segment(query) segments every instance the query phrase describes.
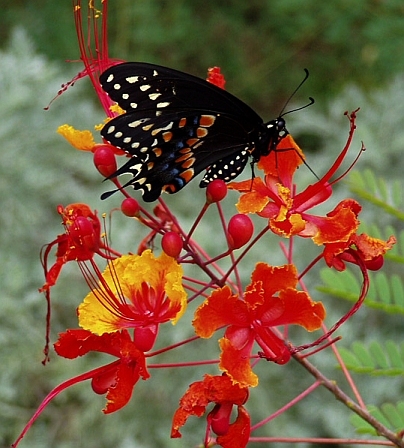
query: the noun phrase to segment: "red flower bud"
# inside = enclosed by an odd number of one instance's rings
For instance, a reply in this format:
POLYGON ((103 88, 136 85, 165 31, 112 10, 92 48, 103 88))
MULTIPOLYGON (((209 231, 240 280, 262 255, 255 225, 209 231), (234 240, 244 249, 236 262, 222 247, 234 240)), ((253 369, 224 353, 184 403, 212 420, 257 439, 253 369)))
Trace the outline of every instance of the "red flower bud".
POLYGON ((97 169, 103 176, 108 177, 115 173, 117 170, 117 166, 114 152, 110 145, 104 144, 99 144, 94 152, 93 158, 94 164, 97 169))
POLYGON ((122 201, 121 206, 121 210, 123 214, 129 217, 134 217, 139 215, 139 214, 140 207, 138 201, 133 198, 127 198, 122 201))
POLYGON ((206 189, 206 194, 207 202, 208 204, 218 202, 225 198, 227 194, 227 187, 226 183, 222 180, 220 179, 216 179, 211 182, 208 185, 206 189))
POLYGON ((116 379, 117 373, 116 369, 111 369, 105 371, 98 375, 93 377, 91 382, 91 386, 93 390, 96 394, 102 395, 108 392, 108 389, 112 387, 116 384, 116 379))
POLYGON ((181 251, 183 247, 183 242, 179 234, 175 232, 171 231, 164 234, 162 238, 162 242, 161 242, 163 250, 166 254, 174 258, 177 258, 181 252, 181 251))
POLYGON ((79 216, 74 219, 73 225, 68 226, 68 232, 73 242, 83 249, 87 249, 93 252, 97 251, 99 247, 99 236, 98 232, 94 229, 94 225, 92 221, 83 216, 79 216))
POLYGON ((228 240, 230 249, 237 249, 241 247, 247 243, 253 235, 254 227, 252 221, 247 215, 243 214, 235 214, 230 220, 228 226, 228 240))
POLYGON ((224 435, 228 433, 230 425, 230 420, 231 414, 233 407, 233 402, 222 402, 224 403, 217 404, 210 414, 209 413, 209 418, 212 430, 214 431, 216 435, 224 435))

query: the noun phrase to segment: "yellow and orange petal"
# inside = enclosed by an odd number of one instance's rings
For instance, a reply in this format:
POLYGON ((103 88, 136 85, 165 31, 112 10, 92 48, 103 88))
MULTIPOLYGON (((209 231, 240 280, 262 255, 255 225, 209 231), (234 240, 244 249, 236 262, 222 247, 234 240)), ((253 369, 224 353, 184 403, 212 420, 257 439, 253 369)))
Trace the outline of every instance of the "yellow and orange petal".
MULTIPOLYGON (((140 298, 146 284, 155 291, 157 295, 164 294, 169 302, 173 313, 170 319, 174 325, 186 310, 186 293, 182 285, 182 267, 172 258, 163 253, 157 258, 150 250, 146 250, 140 255, 125 255, 111 262, 102 275, 106 287, 101 285, 98 289, 90 292, 79 307, 79 323, 81 327, 98 334, 120 330, 125 316, 116 312, 116 307, 105 307, 105 297, 118 302, 118 308, 123 305, 122 310, 126 306, 122 299, 128 304, 140 298)), ((150 324, 153 318, 151 317, 150 324)))
POLYGON ((303 219, 301 215, 297 213, 293 213, 283 219, 284 220, 279 219, 279 214, 277 218, 269 220, 269 226, 272 231, 279 236, 288 238, 294 235, 302 234, 301 233, 308 229, 307 228, 308 222, 303 219))
POLYGON ((234 347, 229 339, 225 338, 221 338, 219 341, 221 352, 219 368, 223 371, 227 373, 232 380, 234 384, 238 384, 242 387, 256 387, 258 384, 258 377, 252 370, 249 357, 245 356, 245 352, 234 347))
POLYGON ((267 195, 263 195, 260 193, 255 191, 251 191, 240 196, 239 200, 236 206, 239 213, 258 213, 262 211, 268 203, 269 199, 267 195))
POLYGON ((88 130, 82 130, 84 131, 77 130, 71 125, 64 124, 58 127, 57 132, 61 135, 73 146, 77 149, 84 151, 93 151, 94 147, 96 144, 93 137, 92 133, 88 130))
POLYGON ((384 241, 377 238, 371 237, 366 234, 362 234, 353 236, 353 242, 361 253, 362 253, 366 262, 384 254, 391 249, 396 242, 396 238, 394 236, 390 236, 388 240, 384 241))
POLYGON ((360 223, 357 217, 357 213, 347 205, 347 207, 341 206, 332 215, 328 214, 327 216, 317 220, 315 223, 317 230, 316 234, 312 238, 317 245, 321 245, 331 243, 337 243, 349 241, 350 237, 355 233, 358 228, 360 223))
POLYGON ((322 323, 326 316, 325 308, 321 302, 316 302, 312 301, 309 295, 304 291, 298 291, 292 288, 288 288, 279 292, 279 297, 273 300, 279 300, 284 304, 285 312, 280 318, 281 322, 279 323, 274 323, 274 325, 281 325, 284 323, 295 324, 303 327, 308 331, 314 331, 320 328, 322 323))
POLYGON ((302 326, 309 331, 313 331, 319 329, 325 317, 325 309, 321 302, 314 302, 306 292, 296 290, 295 287, 298 281, 297 275, 297 271, 294 265, 287 265, 276 267, 271 266, 264 263, 258 263, 252 275, 252 282, 247 288, 245 295, 245 300, 251 307, 256 309, 260 307, 260 320, 263 327, 277 326, 288 324, 294 324, 302 326), (273 295, 278 292, 278 296, 273 295))
POLYGON ((276 150, 272 151, 268 156, 261 157, 257 165, 259 169, 263 170, 266 175, 272 175, 272 176, 291 179, 296 170, 304 161, 305 157, 301 149, 296 143, 291 135, 287 135, 278 143, 276 150))
POLYGON ((186 422, 191 415, 199 417, 205 413, 206 408, 209 403, 218 403, 229 402, 240 406, 248 399, 248 389, 244 388, 237 384, 233 384, 230 378, 226 375, 218 376, 214 376, 206 374, 202 380, 191 384, 183 396, 180 401, 180 406, 174 414, 171 433, 171 438, 178 438, 182 436, 179 430, 186 422))
POLYGON ((247 310, 246 303, 242 301, 236 296, 231 294, 231 289, 227 286, 214 290, 211 294, 197 310, 196 310, 194 319, 192 323, 197 335, 203 338, 210 338, 216 330, 226 325, 234 324, 234 316, 244 316, 247 310))
POLYGON ((247 287, 247 291, 250 291, 252 285, 256 282, 261 282, 261 283, 266 295, 273 295, 274 293, 287 288, 293 288, 297 285, 298 279, 298 275, 296 267, 292 264, 280 266, 272 266, 260 261, 256 266, 251 276, 251 285, 247 287))

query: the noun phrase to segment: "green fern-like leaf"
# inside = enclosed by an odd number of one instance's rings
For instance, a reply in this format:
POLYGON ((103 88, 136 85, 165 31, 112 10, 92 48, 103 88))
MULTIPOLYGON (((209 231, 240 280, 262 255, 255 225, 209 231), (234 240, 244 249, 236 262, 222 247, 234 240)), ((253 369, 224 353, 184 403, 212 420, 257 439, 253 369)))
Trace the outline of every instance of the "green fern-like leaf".
MULTIPOLYGON (((364 305, 374 309, 378 309, 390 314, 404 314, 404 285, 403 280, 399 275, 394 274, 389 277, 383 272, 369 273, 370 282, 370 286, 368 294, 365 300, 364 305)), ((338 272, 328 269, 324 269, 319 273, 324 284, 318 288, 318 290, 329 295, 347 300, 353 302, 357 300, 360 288, 360 284, 357 278, 349 271, 338 272)))
MULTIPOLYGON (((370 414, 386 427, 395 432, 398 432, 404 428, 404 401, 401 401, 396 404, 386 403, 382 404, 379 408, 373 405, 368 407, 370 414)), ((350 417, 351 424, 355 427, 356 432, 376 436, 378 435, 375 429, 360 417, 355 414, 350 417)))
POLYGON ((350 349, 344 348, 340 348, 340 354, 347 368, 356 373, 368 374, 376 376, 395 376, 404 374, 404 343, 398 344, 393 341, 388 340, 383 345, 375 340, 366 347, 362 342, 357 341, 352 344, 350 349))
POLYGON ((402 206, 402 199, 399 193, 401 186, 401 192, 403 187, 402 183, 396 183, 395 187, 388 186, 383 178, 377 178, 371 170, 367 169, 362 172, 356 171, 351 174, 350 179, 350 190, 359 197, 372 203, 389 214, 397 218, 402 221, 404 221, 404 214, 401 210, 402 206))

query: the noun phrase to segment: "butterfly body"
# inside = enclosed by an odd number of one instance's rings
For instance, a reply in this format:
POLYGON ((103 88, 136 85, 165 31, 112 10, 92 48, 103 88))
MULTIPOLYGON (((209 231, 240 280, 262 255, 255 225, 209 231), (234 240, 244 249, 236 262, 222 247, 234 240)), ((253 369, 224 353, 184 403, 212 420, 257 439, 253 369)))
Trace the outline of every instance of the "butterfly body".
POLYGON ((284 120, 280 117, 267 123, 251 108, 232 94, 206 81, 179 71, 151 64, 130 62, 114 66, 105 71, 100 78, 101 86, 108 94, 125 112, 109 121, 101 131, 103 138, 113 145, 124 150, 131 157, 113 176, 128 173, 134 176, 126 185, 142 190, 143 199, 148 202, 156 200, 163 191, 174 193, 178 191, 203 170, 208 169, 200 183, 200 187, 205 187, 213 180, 219 178, 227 182, 241 174, 250 156, 254 163, 275 149, 280 140, 287 134, 284 120))

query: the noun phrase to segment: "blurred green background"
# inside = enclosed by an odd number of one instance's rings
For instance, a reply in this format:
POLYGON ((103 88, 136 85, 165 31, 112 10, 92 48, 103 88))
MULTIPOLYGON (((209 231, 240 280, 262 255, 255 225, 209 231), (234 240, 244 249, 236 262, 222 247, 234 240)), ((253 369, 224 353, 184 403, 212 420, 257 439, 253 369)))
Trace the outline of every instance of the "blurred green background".
MULTIPOLYGON (((404 134, 404 3, 400 0, 332 0, 327 2, 286 0, 162 1, 109 0, 110 55, 116 58, 158 63, 205 77, 207 66, 219 65, 227 79, 227 89, 247 102, 267 120, 276 117, 308 68, 311 76, 288 107, 304 105, 310 95, 316 99, 314 106, 288 116, 288 128, 306 152, 309 165, 321 176, 342 148, 347 135, 348 123, 343 112, 359 107, 358 129, 352 152, 354 158, 363 139, 368 150, 357 165, 358 169, 367 167, 392 180, 402 178, 404 134)), ((47 392, 59 382, 104 363, 99 357, 69 361, 53 356, 47 368, 41 365, 46 301, 37 291, 43 282, 39 253, 41 246, 63 231, 55 206, 75 202, 87 202, 100 212, 107 212, 121 202, 117 195, 104 203, 98 198, 105 188, 88 155, 76 151, 54 132, 60 124, 68 123, 82 129, 91 129, 104 118, 88 81, 79 82, 54 102, 49 112, 43 110, 61 86, 81 69, 81 64, 64 62, 79 59, 70 0, 0 0, 2 23, 0 31, 0 132, 1 158, 0 193, 2 208, 0 216, 0 360, 0 447, 12 442, 47 392)), ((106 417, 100 411, 104 404, 104 397, 95 396, 86 382, 65 392, 52 402, 19 446, 24 447, 138 448, 195 446, 203 437, 204 421, 190 418, 181 440, 169 440, 171 416, 188 384, 199 379, 204 370, 178 369, 172 372, 153 370, 153 379, 137 385, 130 404, 120 412, 106 417)), ((352 433, 345 410, 324 390, 319 392, 270 424, 261 434, 288 436, 340 437, 352 433)), ((299 365, 292 362, 286 366, 265 365, 261 370, 260 390, 253 391, 250 405, 256 420, 273 412, 311 383, 299 365)), ((74 310, 88 290, 75 266, 67 266, 54 292, 53 341, 58 332, 77 325, 74 310)), ((196 183, 167 200, 183 217, 183 222, 191 223, 205 200, 196 183)), ((123 251, 135 250, 142 233, 134 223, 114 217, 112 232, 114 246, 123 251)), ((359 335, 364 339, 395 330, 383 328, 380 316, 372 317, 372 332, 364 331, 370 317, 364 312, 339 332, 349 341, 359 335)), ((402 382, 398 380, 387 388, 381 383, 373 383, 369 401, 376 403, 379 395, 387 399, 403 392, 402 382)), ((180 340, 191 330, 179 326, 174 336, 170 327, 165 335, 165 343, 180 340)), ((253 261, 280 263, 264 246, 253 261)), ((335 376, 334 362, 325 355, 318 361, 329 375, 335 376)), ((368 209, 366 215, 369 222, 386 225, 384 217, 368 209)), ((313 182, 312 173, 301 169, 301 183, 313 182)), ((350 194, 343 185, 337 189, 336 199, 350 194)), ((175 362, 188 358, 183 350, 175 362)), ((210 236, 211 229, 208 222, 203 229, 210 236)), ((246 280, 252 268, 245 266, 246 280)), ((336 306, 336 316, 345 308, 336 306)), ((301 266, 309 261, 301 256, 301 266)), ((206 350, 202 344, 195 349, 206 350)))

